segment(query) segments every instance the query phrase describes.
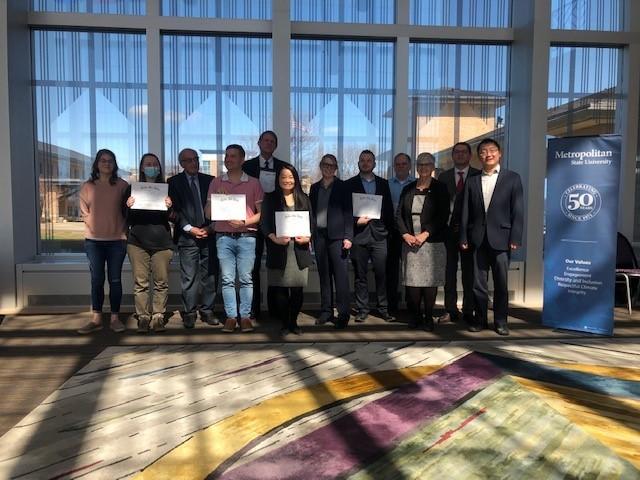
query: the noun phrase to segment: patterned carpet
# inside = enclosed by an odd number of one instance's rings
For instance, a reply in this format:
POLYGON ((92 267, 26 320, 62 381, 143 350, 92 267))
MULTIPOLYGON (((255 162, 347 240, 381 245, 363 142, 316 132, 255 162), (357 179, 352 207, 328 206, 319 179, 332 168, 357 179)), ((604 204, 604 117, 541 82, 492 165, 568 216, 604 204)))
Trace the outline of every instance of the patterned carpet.
POLYGON ((623 345, 584 342, 521 345, 504 343, 472 349, 462 344, 362 343, 110 347, 70 379, 1 439, 0 478, 23 479, 103 478, 180 479, 267 479, 552 478, 640 478, 640 367, 640 345, 629 341, 623 345))

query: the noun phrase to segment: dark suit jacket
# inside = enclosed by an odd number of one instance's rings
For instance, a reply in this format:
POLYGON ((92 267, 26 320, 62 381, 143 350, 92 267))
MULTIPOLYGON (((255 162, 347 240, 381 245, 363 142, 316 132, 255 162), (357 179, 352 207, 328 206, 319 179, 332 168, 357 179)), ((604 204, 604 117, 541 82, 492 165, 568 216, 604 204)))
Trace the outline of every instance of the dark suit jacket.
POLYGON ((425 201, 420 216, 421 229, 420 232, 414 232, 412 214, 412 206, 414 197, 417 192, 417 181, 412 182, 404 187, 400 197, 396 220, 400 235, 407 233, 414 235, 418 234, 423 231, 429 232, 428 242, 433 243, 442 242, 446 239, 447 223, 449 212, 449 196, 446 188, 444 184, 436 179, 432 179, 431 184, 425 195, 425 201))
MULTIPOLYGON (((344 182, 337 178, 333 181, 331 193, 329 199, 327 214, 327 232, 329 239, 334 240, 346 239, 353 240, 353 223, 352 202, 351 193, 344 182)), ((314 218, 317 218, 318 194, 322 183, 322 179, 311 186, 309 197, 314 218)))
MULTIPOLYGON (((209 225, 210 221, 205 218, 205 225, 196 225, 196 211, 191 190, 187 176, 184 171, 168 179, 168 195, 172 200, 173 214, 171 220, 175 223, 174 234, 174 242, 179 245, 194 245, 197 241, 188 233, 183 231, 183 227, 189 224, 193 226, 200 227, 209 225)), ((203 210, 206 203, 206 199, 209 186, 214 177, 203 173, 198 173, 198 177, 201 201, 203 210)))
MULTIPOLYGON (((250 159, 244 162, 242 168, 244 172, 251 176, 255 178, 259 178, 260 174, 260 167, 259 156, 250 159)), ((274 169, 276 174, 276 179, 279 174, 282 166, 288 163, 273 156, 274 169)), ((297 172, 296 175, 297 178, 297 172)))
MULTIPOLYGON (((446 185, 450 199, 452 203, 451 215, 449 221, 449 225, 453 234, 457 238, 459 235, 460 224, 462 212, 463 195, 464 191, 459 194, 457 194, 456 184, 457 184, 456 167, 444 171, 438 178, 438 180, 446 185)), ((470 177, 480 174, 480 170, 470 166, 465 183, 469 180, 470 177)))
MULTIPOLYGON (((283 270, 286 266, 287 262, 287 252, 288 246, 277 245, 267 237, 272 233, 276 234, 275 211, 282 211, 277 192, 273 192, 265 195, 261 208, 260 230, 264 236, 267 250, 266 263, 267 268, 283 270)), ((294 243, 294 250, 298 266, 301 269, 310 266, 313 262, 309 247, 309 244, 301 245, 294 243)), ((311 232, 314 230, 314 221, 308 196, 303 194, 301 201, 302 205, 296 206, 295 210, 304 211, 309 211, 311 232)))
MULTIPOLYGON (((354 243, 359 244, 365 244, 371 241, 378 241, 386 238, 390 232, 394 227, 395 222, 392 199, 388 182, 387 180, 375 175, 376 190, 374 194, 383 196, 382 204, 381 219, 375 219, 370 221, 367 225, 361 226, 357 225, 357 218, 353 217, 354 239, 354 243)), ((366 193, 359 174, 345 181, 349 193, 366 193)))
POLYGON ((510 250, 510 244, 522 245, 524 207, 523 190, 520 175, 501 166, 491 202, 485 215, 481 183, 482 175, 477 175, 468 179, 465 186, 462 210, 460 243, 467 243, 477 248, 481 245, 486 234, 490 247, 495 250, 506 251, 510 250))

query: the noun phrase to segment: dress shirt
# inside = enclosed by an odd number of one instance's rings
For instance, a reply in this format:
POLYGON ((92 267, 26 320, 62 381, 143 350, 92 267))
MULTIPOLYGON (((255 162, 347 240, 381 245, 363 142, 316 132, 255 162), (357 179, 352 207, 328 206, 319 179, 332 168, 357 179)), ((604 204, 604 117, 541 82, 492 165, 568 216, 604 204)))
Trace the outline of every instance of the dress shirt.
POLYGON ((266 159, 261 155, 259 157, 259 166, 261 170, 265 170, 265 161, 268 161, 268 170, 273 170, 274 168, 274 163, 273 156, 271 156, 268 160, 266 159))
POLYGON ((484 202, 485 212, 487 212, 492 198, 497 181, 500 169, 500 165, 498 165, 492 173, 488 175, 483 169, 481 175, 481 182, 483 198, 484 202))
POLYGON ((394 175, 389 181, 389 185, 391 193, 394 211, 396 211, 399 203, 399 199, 402 191, 405 186, 409 183, 413 182, 415 179, 411 174, 404 180, 400 180, 394 175))
POLYGON ((374 177, 373 175, 371 180, 366 180, 361 174, 360 177, 364 189, 366 194, 373 195, 376 193, 376 188, 375 175, 374 177))

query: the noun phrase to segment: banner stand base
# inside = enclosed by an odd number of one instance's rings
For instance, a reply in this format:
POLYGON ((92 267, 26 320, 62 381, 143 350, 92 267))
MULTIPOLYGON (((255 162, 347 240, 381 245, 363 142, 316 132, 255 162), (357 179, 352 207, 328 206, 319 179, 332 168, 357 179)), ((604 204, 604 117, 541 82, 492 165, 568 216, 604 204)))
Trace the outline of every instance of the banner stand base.
POLYGON ((615 336, 612 334, 600 333, 578 330, 567 329, 561 328, 556 328, 551 331, 566 334, 572 334, 575 336, 580 336, 603 337, 612 338, 615 336))

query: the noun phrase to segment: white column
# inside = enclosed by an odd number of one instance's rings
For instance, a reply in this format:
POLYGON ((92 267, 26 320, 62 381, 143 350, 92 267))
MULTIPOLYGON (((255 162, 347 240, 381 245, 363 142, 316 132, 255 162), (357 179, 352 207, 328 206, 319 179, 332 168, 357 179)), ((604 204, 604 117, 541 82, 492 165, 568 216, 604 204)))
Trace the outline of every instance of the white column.
MULTIPOLYGON (((407 36, 400 36, 396 38, 395 51, 395 93, 394 100, 392 157, 399 152, 405 152, 412 156, 412 152, 407 151, 409 132, 409 40, 407 36)), ((408 0, 397 0, 396 5, 396 23, 400 25, 409 25, 409 4, 408 0)), ((388 179, 393 173, 393 163, 389 163, 388 179)))
MULTIPOLYGON (((147 110, 148 132, 148 151, 158 154, 163 159, 168 155, 174 155, 174 152, 163 152, 163 111, 161 85, 162 79, 162 58, 160 28, 158 27, 160 10, 160 0, 147 0, 147 14, 149 21, 149 25, 146 30, 147 54, 147 110)), ((168 160, 164 163, 170 163, 168 160)))
POLYGON ((289 0, 273 0, 272 21, 273 26, 272 41, 272 59, 273 81, 272 85, 273 117, 273 129, 278 135, 278 148, 275 155, 288 161, 290 157, 290 113, 290 41, 291 35, 290 4, 289 0))

